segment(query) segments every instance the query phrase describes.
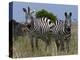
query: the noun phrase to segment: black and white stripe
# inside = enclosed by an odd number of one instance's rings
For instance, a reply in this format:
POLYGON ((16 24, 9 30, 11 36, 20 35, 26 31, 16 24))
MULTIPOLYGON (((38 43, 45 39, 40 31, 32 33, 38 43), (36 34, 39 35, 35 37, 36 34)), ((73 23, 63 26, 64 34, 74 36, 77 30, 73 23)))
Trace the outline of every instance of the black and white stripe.
POLYGON ((64 32, 64 21, 62 20, 56 20, 56 24, 54 25, 55 26, 50 29, 53 33, 54 34, 58 34, 59 32, 62 33, 64 32))
POLYGON ((50 31, 50 27, 54 26, 53 22, 52 24, 50 20, 50 19, 47 18, 47 17, 44 17, 40 18, 34 19, 34 29, 33 30, 42 34, 44 34, 50 31))

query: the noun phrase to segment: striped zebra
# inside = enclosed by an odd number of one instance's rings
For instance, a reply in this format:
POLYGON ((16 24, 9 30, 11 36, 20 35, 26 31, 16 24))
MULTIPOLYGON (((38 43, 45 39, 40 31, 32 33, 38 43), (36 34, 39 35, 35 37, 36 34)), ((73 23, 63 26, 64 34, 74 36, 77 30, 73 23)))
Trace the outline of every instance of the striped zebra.
POLYGON ((32 51, 34 51, 34 44, 33 37, 35 37, 36 41, 35 42, 37 50, 38 48, 38 39, 40 39, 44 41, 46 45, 45 50, 47 49, 47 46, 49 46, 51 42, 49 38, 48 37, 48 32, 50 32, 50 28, 54 26, 54 23, 51 23, 51 20, 46 17, 39 18, 35 18, 32 16, 33 10, 31 13, 30 8, 29 6, 28 9, 28 10, 24 8, 23 9, 24 13, 25 12, 26 21, 25 26, 26 24, 26 29, 30 32, 31 36, 30 34, 31 41, 32 51))
POLYGON ((53 35, 55 35, 55 41, 57 46, 57 50, 62 50, 67 49, 67 53, 69 50, 69 44, 71 36, 71 19, 72 13, 70 11, 69 16, 65 11, 65 21, 61 20, 56 20, 56 22, 55 26, 50 29, 53 35), (64 42, 65 42, 65 43, 64 44, 64 42), (66 45, 66 46, 65 47, 65 45, 66 45))

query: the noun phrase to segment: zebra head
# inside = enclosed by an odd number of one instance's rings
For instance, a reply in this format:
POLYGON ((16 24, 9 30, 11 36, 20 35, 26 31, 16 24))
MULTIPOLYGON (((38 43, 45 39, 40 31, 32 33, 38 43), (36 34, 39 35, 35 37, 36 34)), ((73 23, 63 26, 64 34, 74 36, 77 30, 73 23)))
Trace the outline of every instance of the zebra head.
POLYGON ((31 11, 30 7, 28 5, 28 9, 24 8, 23 7, 23 12, 24 10, 26 20, 25 25, 30 29, 33 23, 33 18, 32 13, 33 15, 34 11, 31 11))
POLYGON ((71 11, 68 15, 65 11, 65 31, 69 33, 71 32, 71 18, 72 14, 71 11))

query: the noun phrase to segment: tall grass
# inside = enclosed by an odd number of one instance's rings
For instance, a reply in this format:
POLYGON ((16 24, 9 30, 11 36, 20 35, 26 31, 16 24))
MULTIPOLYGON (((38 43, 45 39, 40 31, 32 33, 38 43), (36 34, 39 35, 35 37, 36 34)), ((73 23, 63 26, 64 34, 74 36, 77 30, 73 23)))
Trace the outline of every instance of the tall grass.
MULTIPOLYGON (((39 48, 37 51, 36 47, 33 53, 31 46, 31 42, 29 41, 31 41, 29 37, 27 36, 18 36, 15 40, 15 37, 13 37, 13 57, 17 58, 18 56, 19 58, 26 57, 34 57, 43 56, 47 56, 47 54, 52 56, 59 55, 65 55, 65 54, 66 53, 61 51, 57 52, 57 50, 56 45, 54 41, 51 42, 50 46, 48 46, 48 50, 46 52, 45 50, 45 44, 46 46, 45 42, 39 39, 38 46, 39 44, 39 48), (51 49, 51 50, 50 51, 50 49, 51 49)), ((66 55, 76 54, 78 53, 78 36, 77 29, 78 31, 77 25, 72 25, 72 30, 71 35, 70 46, 69 50, 70 50, 66 55)))

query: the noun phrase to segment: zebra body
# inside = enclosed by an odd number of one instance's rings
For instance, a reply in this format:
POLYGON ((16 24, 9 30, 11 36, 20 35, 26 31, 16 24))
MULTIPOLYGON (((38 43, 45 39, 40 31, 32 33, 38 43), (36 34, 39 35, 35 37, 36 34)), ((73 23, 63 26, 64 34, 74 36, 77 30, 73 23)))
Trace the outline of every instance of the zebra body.
MULTIPOLYGON (((48 33, 50 32, 50 28, 54 26, 54 23, 51 23, 51 20, 46 17, 36 18, 33 17, 30 11, 27 12, 27 11, 24 7, 23 10, 25 12, 25 16, 27 16, 26 19, 27 20, 25 24, 26 26, 26 30, 30 31, 29 32, 29 33, 31 40, 32 51, 34 51, 34 46, 35 48, 34 44, 37 44, 36 45, 37 50, 38 48, 38 40, 40 39, 45 42, 46 45, 45 50, 47 49, 47 46, 49 46, 51 42, 50 39, 49 37, 48 39, 48 33), (34 39, 32 38, 35 38, 35 43, 34 43, 34 39)), ((29 6, 28 9, 29 10, 30 10, 29 6)))
POLYGON ((42 34, 42 35, 50 31, 50 27, 52 27, 54 25, 50 23, 49 25, 50 20, 51 19, 49 19, 46 17, 41 17, 43 18, 34 19, 34 29, 32 29, 40 34, 42 34), (46 22, 46 20, 47 20, 47 21, 46 22))
MULTIPOLYGON (((31 29, 32 32, 30 38, 32 35, 32 38, 35 37, 36 39, 35 43, 36 41, 36 46, 38 49, 38 39, 39 39, 43 40, 46 44, 46 46, 48 46, 50 43, 50 38, 49 40, 48 36, 47 32, 48 34, 50 30, 50 26, 51 27, 55 25, 50 23, 49 25, 50 19, 47 19, 47 17, 44 17, 40 18, 34 19, 34 25, 33 29, 31 29), (46 20, 47 20, 47 21, 46 22, 46 20)), ((30 43, 33 44, 33 43, 34 42, 30 43)), ((34 40, 32 40, 32 41, 33 41, 34 40)), ((33 48, 33 47, 32 46, 32 48, 33 48)), ((46 48, 47 48, 48 47, 46 47, 46 48)))
POLYGON ((61 20, 56 20, 56 22, 55 26, 50 29, 52 33, 54 36, 57 47, 57 50, 62 50, 67 49, 67 53, 69 50, 69 44, 71 36, 71 17, 72 13, 68 13, 70 14, 68 16, 66 12, 65 15, 65 21, 61 20), (66 44, 66 48, 65 46, 66 44), (64 42, 65 42, 65 43, 64 44, 64 42), (61 47, 61 48, 60 49, 60 47, 61 47))

